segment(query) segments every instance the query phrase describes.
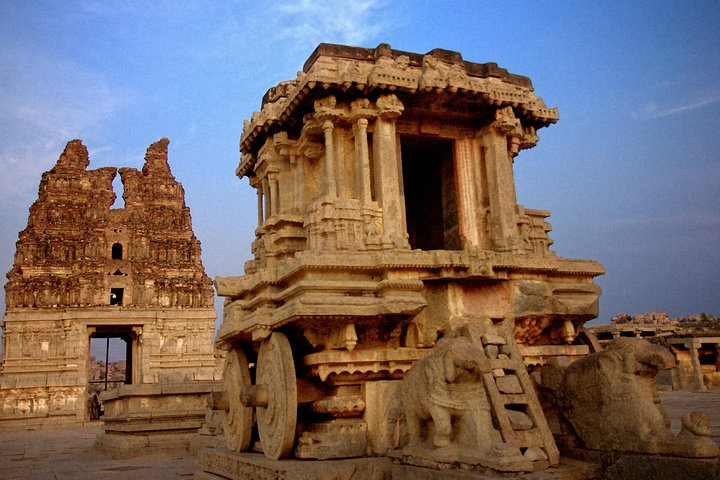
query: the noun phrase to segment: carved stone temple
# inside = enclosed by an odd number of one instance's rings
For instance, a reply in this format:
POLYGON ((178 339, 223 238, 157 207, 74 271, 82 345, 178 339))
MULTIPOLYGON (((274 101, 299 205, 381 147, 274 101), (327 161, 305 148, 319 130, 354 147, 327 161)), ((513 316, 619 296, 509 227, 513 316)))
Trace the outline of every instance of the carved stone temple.
MULTIPOLYGON (((27 228, 20 233, 14 263, 5 287, 7 307, 3 321, 3 353, 0 375, 0 428, 35 428, 43 426, 80 424, 89 418, 90 358, 90 339, 116 338, 125 343, 125 370, 120 382, 124 388, 144 385, 146 394, 151 393, 151 386, 176 382, 207 381, 216 378, 213 339, 215 317, 212 285, 202 266, 200 244, 192 230, 190 212, 184 201, 184 187, 173 177, 167 160, 168 140, 163 139, 148 147, 142 172, 132 168, 118 169, 124 186, 124 208, 111 208, 116 198, 112 184, 118 172, 114 166, 89 170, 88 149, 78 140, 70 141, 54 167, 42 175, 38 198, 31 207, 27 228)), ((106 421, 113 413, 106 408, 106 421)))
MULTIPOLYGON (((538 471, 558 463, 558 452, 526 368, 552 357, 581 357, 590 351, 576 341, 581 325, 596 316, 600 290, 592 279, 605 271, 597 261, 562 258, 550 249, 548 212, 517 205, 512 165, 522 150, 536 146, 539 130, 558 121, 558 112, 536 96, 530 80, 488 63, 465 62, 459 53, 437 49, 424 55, 394 50, 384 44, 372 49, 320 44, 296 78, 269 89, 260 109, 245 124, 240 141, 241 159, 236 173, 257 190, 257 231, 243 276, 216 278, 217 292, 226 299, 217 344, 228 352, 224 378, 229 408, 225 434, 230 451, 262 451, 268 462, 287 457, 322 459, 370 456, 395 458, 405 465, 458 465, 504 472, 538 471)), ((228 471, 241 472, 237 478, 265 478, 270 467, 256 457, 206 452, 200 460, 207 478, 234 478, 228 471)), ((276 461, 272 467, 288 472, 295 468, 276 461)))

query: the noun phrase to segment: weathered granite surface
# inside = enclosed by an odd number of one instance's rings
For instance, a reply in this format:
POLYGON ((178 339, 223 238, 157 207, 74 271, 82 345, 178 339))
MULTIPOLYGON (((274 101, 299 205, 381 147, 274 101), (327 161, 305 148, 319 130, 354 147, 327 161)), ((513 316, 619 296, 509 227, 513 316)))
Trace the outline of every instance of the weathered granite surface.
POLYGON ((615 456, 631 453, 702 459, 715 459, 720 453, 720 449, 711 437, 709 416, 704 412, 696 411, 682 414, 679 433, 673 434, 670 430, 671 422, 659 398, 656 383, 656 376, 659 370, 672 368, 675 363, 674 356, 665 348, 640 339, 630 338, 619 338, 612 341, 606 349, 575 361, 564 369, 554 365, 547 366, 542 373, 542 388, 548 389, 553 401, 546 404, 546 411, 555 410, 557 416, 556 431, 566 451, 582 449, 598 452, 606 452, 615 456))
POLYGON ((69 142, 54 167, 42 176, 37 200, 31 207, 27 226, 19 235, 14 264, 5 286, 7 310, 3 319, 3 355, 0 367, 0 429, 80 424, 88 418, 89 338, 119 337, 128 344, 124 383, 140 384, 219 379, 212 342, 215 319, 212 285, 203 268, 200 257, 200 243, 193 234, 189 209, 185 204, 183 186, 173 177, 168 162, 168 139, 162 139, 148 148, 143 169, 120 168, 125 207, 111 208, 116 196, 111 185, 119 170, 111 166, 90 170, 88 151, 79 139, 69 142))
POLYGON ((240 140, 241 159, 235 173, 257 191, 257 230, 243 275, 215 278, 215 286, 226 302, 216 344, 229 352, 224 374, 228 405, 225 433, 229 450, 245 452, 260 448, 268 459, 321 459, 391 455, 408 464, 518 471, 547 469, 560 459, 526 369, 526 362, 538 367, 553 357, 577 357, 588 353, 588 346, 577 340, 581 324, 597 315, 599 288, 592 279, 605 271, 597 261, 562 258, 550 249, 548 212, 517 205, 512 163, 539 141, 538 131, 558 120, 558 113, 535 94, 530 80, 492 65, 464 61, 459 53, 438 49, 422 54, 397 51, 384 43, 373 49, 320 44, 297 77, 269 89, 259 110, 246 122, 240 140), (448 355, 448 343, 458 342, 465 337, 461 356, 448 355), (395 408, 394 399, 400 390, 404 408, 395 408))

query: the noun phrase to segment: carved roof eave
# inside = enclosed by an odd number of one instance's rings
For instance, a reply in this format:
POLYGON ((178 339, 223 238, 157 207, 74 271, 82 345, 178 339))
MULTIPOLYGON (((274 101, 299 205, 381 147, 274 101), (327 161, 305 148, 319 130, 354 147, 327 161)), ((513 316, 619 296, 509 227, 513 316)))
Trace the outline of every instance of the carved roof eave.
POLYGON ((501 271, 523 273, 538 273, 555 276, 574 277, 594 277, 602 275, 606 272, 604 268, 597 260, 575 259, 571 259, 560 257, 539 257, 509 254, 503 254, 495 253, 493 256, 493 271, 501 271))
POLYGON ((504 277, 496 272, 535 273, 554 276, 573 277, 594 277, 606 273, 601 264, 594 260, 572 259, 557 257, 541 257, 500 253, 485 251, 474 252, 464 251, 416 251, 368 252, 350 255, 339 252, 335 254, 322 254, 314 252, 298 252, 292 262, 271 270, 265 270, 244 276, 224 277, 215 277, 215 287, 218 295, 235 298, 247 295, 256 296, 270 285, 276 286, 290 284, 309 271, 358 271, 409 270, 426 272, 427 276, 417 277, 426 280, 443 277, 443 271, 453 277, 500 279, 504 277))
MULTIPOLYGON (((460 75, 456 70, 455 77, 442 79, 435 85, 424 82, 423 67, 414 65, 396 68, 398 75, 376 75, 373 68, 379 65, 378 60, 349 58, 362 66, 361 71, 351 72, 326 71, 322 68, 330 63, 337 65, 343 61, 348 61, 347 57, 323 55, 321 45, 311 56, 296 81, 282 83, 287 95, 281 96, 274 102, 264 101, 262 111, 253 113, 251 121, 246 122, 240 139, 241 161, 235 173, 240 177, 245 176, 253 167, 257 160, 253 152, 253 147, 278 130, 292 118, 305 99, 318 91, 339 89, 345 91, 353 88, 365 93, 377 89, 398 92, 414 93, 419 90, 447 91, 452 94, 459 92, 477 96, 479 103, 501 107, 511 106, 517 115, 534 125, 536 129, 548 126, 559 119, 558 108, 548 108, 540 97, 535 95, 530 81, 525 77, 509 74, 503 69, 495 68, 500 74, 486 73, 488 64, 479 64, 462 61, 453 65, 437 58, 434 51, 429 53, 447 70, 460 65, 460 75), (474 71, 482 71, 484 76, 473 75, 474 71)), ((394 58, 404 55, 423 56, 399 51, 391 51, 394 58)), ((393 70, 393 65, 384 65, 386 73, 393 70)), ((374 49, 358 49, 372 52, 374 49)))

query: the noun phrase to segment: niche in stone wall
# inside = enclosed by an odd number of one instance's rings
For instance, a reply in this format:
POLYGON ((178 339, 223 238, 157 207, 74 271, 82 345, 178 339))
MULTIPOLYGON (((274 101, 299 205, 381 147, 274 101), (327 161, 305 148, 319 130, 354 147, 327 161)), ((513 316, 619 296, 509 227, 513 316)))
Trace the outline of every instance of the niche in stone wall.
POLYGON ((111 258, 114 260, 122 260, 123 258, 123 245, 120 243, 115 243, 112 245, 111 252, 111 258))
POLYGON ((116 305, 120 306, 123 305, 123 301, 124 289, 122 288, 110 288, 110 305, 116 305))

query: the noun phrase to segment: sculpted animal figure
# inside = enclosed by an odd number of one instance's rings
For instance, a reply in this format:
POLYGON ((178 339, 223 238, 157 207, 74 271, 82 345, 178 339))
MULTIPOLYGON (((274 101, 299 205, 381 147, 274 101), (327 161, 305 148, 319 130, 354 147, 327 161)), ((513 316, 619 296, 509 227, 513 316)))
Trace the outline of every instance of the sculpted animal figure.
POLYGON ((569 423, 579 439, 586 448, 597 450, 676 455, 686 457, 713 457, 718 455, 718 446, 710 439, 707 415, 700 411, 684 416, 682 430, 677 437, 673 437, 669 430, 670 423, 657 395, 656 376, 659 370, 674 367, 675 357, 666 349, 641 339, 631 338, 617 338, 606 349, 573 362, 567 368, 558 389, 558 404, 563 418, 569 423))
POLYGON ((406 421, 408 444, 404 451, 431 442, 435 448, 471 446, 480 450, 484 444, 490 447, 492 441, 500 441, 499 433, 493 428, 490 409, 482 384, 482 373, 490 371, 489 362, 482 352, 465 337, 439 339, 431 355, 415 363, 405 375, 400 387, 401 399, 406 421))

